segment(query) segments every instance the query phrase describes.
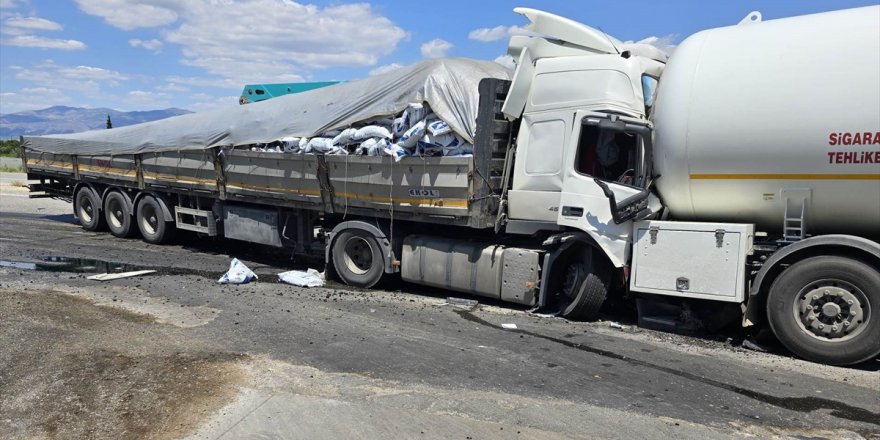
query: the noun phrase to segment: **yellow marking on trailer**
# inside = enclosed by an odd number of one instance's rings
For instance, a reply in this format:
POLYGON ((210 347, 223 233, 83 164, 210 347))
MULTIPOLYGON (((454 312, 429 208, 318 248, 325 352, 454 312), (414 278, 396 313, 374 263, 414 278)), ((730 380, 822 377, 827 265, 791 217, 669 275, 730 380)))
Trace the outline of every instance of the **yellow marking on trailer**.
POLYGON ((392 202, 400 204, 421 205, 426 205, 430 207, 440 207, 463 208, 467 208, 468 204, 467 200, 461 199, 430 199, 408 198, 390 198, 386 196, 382 196, 351 193, 336 193, 336 197, 359 200, 363 200, 390 203, 392 202))
MULTIPOLYGON (((424 205, 435 207, 468 208, 467 200, 459 199, 428 199, 406 198, 390 198, 386 196, 379 196, 363 194, 349 193, 335 193, 335 198, 373 201, 378 202, 389 203, 393 202, 397 204, 424 205)), ((226 187, 236 189, 276 192, 282 192, 313 196, 320 196, 320 190, 315 190, 288 188, 283 188, 260 185, 248 184, 240 182, 227 182, 226 187)))
POLYGON ((73 168, 72 162, 70 165, 62 165, 70 162, 47 162, 35 160, 27 160, 28 167, 34 166, 39 167, 59 168, 72 170, 73 168))
POLYGON ((283 188, 260 185, 250 184, 239 182, 227 182, 225 187, 244 190, 250 190, 274 192, 282 192, 313 196, 320 196, 320 190, 314 190, 290 188, 283 188))
POLYGON ((177 176, 159 173, 143 171, 143 175, 144 179, 170 181, 174 181, 182 183, 199 184, 216 186, 216 179, 208 179, 183 176, 177 176))
POLYGON ((777 174, 773 173, 763 174, 751 174, 747 173, 739 174, 728 174, 720 173, 718 174, 690 174, 690 178, 696 180, 760 180, 764 179, 771 180, 880 180, 880 174, 846 174, 838 173, 816 174, 777 174))
POLYGON ((93 172, 107 174, 117 175, 127 177, 136 177, 137 171, 136 169, 124 169, 108 167, 95 166, 83 164, 79 164, 79 169, 82 173, 82 171, 93 172))

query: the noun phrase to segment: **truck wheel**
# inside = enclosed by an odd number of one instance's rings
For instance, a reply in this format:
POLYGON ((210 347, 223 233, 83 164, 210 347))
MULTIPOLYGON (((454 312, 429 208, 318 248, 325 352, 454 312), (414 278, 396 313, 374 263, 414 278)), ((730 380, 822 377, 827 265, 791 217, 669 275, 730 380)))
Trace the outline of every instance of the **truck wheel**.
POLYGON ((849 365, 868 360, 880 355, 880 316, 876 316, 880 311, 880 272, 865 264, 849 258, 834 256, 820 256, 806 259, 791 265, 772 283, 768 298, 768 320, 773 331, 782 344, 794 353, 808 360, 835 365, 849 365))
POLYGON ((111 233, 116 237, 125 238, 132 236, 135 229, 132 225, 132 213, 128 207, 124 196, 117 191, 111 191, 106 196, 104 202, 104 214, 107 225, 111 233))
POLYGON ((587 320, 595 318, 604 302, 607 295, 611 270, 607 262, 602 258, 597 256, 592 248, 585 246, 578 249, 573 249, 561 266, 561 283, 553 300, 556 304, 559 315, 568 319, 587 320))
POLYGON ((79 221, 83 229, 90 231, 97 231, 104 230, 105 224, 104 219, 101 215, 100 210, 101 203, 100 198, 91 188, 83 187, 77 191, 74 202, 75 216, 79 221))
POLYGON ((380 281, 384 274, 383 254, 377 240, 369 233, 356 229, 348 229, 339 233, 334 241, 332 251, 332 259, 338 276, 348 285, 365 288, 369 288, 375 285, 380 281))
POLYGON ((154 197, 146 194, 138 203, 136 211, 136 221, 144 241, 154 244, 161 244, 169 242, 173 237, 175 229, 173 223, 164 221, 163 212, 159 201, 154 197))

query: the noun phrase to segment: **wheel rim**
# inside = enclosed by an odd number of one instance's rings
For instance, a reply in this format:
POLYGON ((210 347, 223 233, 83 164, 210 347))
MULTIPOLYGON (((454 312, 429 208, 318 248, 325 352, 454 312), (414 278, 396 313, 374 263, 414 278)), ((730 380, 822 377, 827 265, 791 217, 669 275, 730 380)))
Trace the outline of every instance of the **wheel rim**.
POLYGON ((351 272, 357 275, 364 275, 369 271, 373 264, 373 254, 371 246, 364 238, 355 236, 348 239, 345 244, 343 252, 343 258, 346 268, 351 272))
POLYGON ((147 203, 142 206, 141 210, 142 214, 141 223, 144 233, 151 235, 156 234, 158 227, 159 221, 158 214, 155 207, 152 205, 147 203))
POLYGON ((841 341, 855 337, 863 331, 868 325, 871 315, 870 305, 865 294, 857 287, 850 283, 841 280, 829 279, 824 279, 809 284, 802 289, 797 296, 792 309, 795 318, 803 332, 815 338, 826 341, 841 341))
POLYGON ((84 196, 79 199, 80 215, 81 218, 84 223, 92 223, 94 216, 94 207, 91 198, 87 196, 84 196))
POLYGON ((579 261, 576 261, 567 266, 563 275, 563 281, 561 287, 563 296, 569 299, 574 299, 578 292, 581 282, 585 278, 584 274, 585 272, 583 264, 579 261))
POLYGON ((121 201, 116 198, 112 197, 107 201, 107 210, 109 214, 108 218, 109 222, 113 227, 118 229, 124 227, 124 207, 121 202, 121 201))

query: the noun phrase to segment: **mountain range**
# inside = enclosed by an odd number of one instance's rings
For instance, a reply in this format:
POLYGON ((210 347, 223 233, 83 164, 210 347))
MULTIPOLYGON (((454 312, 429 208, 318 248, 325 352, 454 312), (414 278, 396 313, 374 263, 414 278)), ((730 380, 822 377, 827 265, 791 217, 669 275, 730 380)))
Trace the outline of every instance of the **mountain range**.
POLYGON ((38 136, 38 135, 72 133, 105 128, 108 114, 114 128, 162 119, 174 116, 191 113, 187 110, 176 108, 156 110, 124 112, 106 108, 86 108, 62 106, 53 106, 46 109, 20 112, 0 115, 0 139, 16 138, 23 135, 38 136))

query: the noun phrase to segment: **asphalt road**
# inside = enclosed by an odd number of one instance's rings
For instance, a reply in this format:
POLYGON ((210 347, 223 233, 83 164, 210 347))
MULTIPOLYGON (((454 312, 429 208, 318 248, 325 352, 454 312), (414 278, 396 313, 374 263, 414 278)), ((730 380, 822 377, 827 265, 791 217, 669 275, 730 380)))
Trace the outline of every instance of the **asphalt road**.
POLYGON ((262 247, 240 242, 186 239, 175 245, 157 246, 81 230, 73 221, 68 203, 27 197, 23 189, 10 186, 22 176, 0 175, 0 437, 5 438, 542 438, 880 438, 880 361, 853 368, 830 367, 793 359, 781 350, 765 353, 741 349, 736 334, 696 338, 635 329, 625 313, 586 323, 541 317, 501 304, 484 304, 472 309, 443 305, 447 294, 404 284, 391 290, 361 291, 333 284, 326 288, 304 289, 273 282, 278 272, 308 267, 262 247), (216 282, 235 255, 258 273, 260 281, 244 286, 222 286, 216 282), (102 282, 86 280, 87 271, 157 269, 153 275, 102 282), (624 331, 610 326, 608 318, 625 322, 624 331), (516 330, 503 329, 500 324, 516 324, 516 330))

